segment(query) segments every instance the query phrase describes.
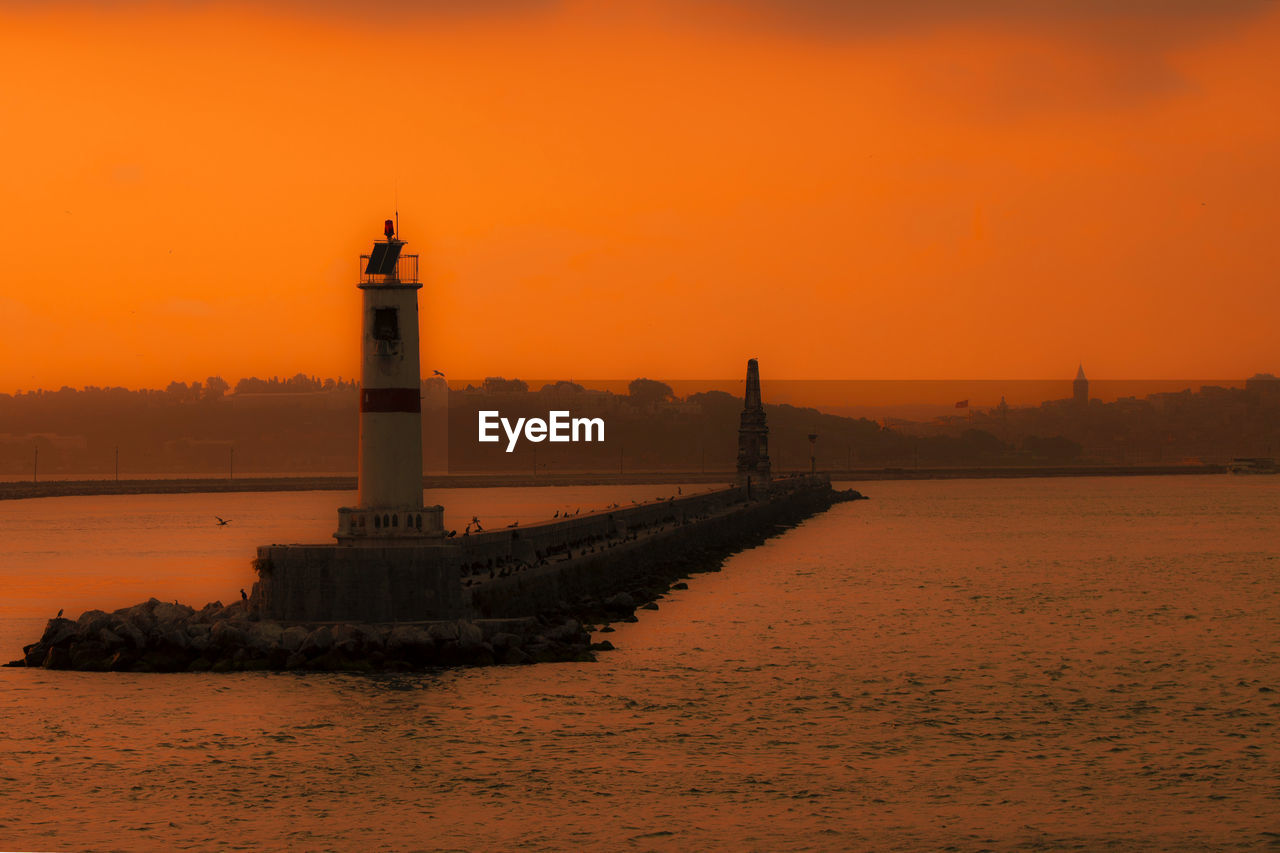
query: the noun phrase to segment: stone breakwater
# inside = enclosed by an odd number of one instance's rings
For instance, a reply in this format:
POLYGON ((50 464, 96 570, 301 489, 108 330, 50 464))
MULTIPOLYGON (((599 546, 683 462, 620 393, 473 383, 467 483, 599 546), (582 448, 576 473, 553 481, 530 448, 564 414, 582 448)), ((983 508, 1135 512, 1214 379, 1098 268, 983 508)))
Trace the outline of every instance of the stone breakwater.
MULTIPOLYGON (((366 672, 594 660, 594 652, 613 649, 609 640, 591 643, 591 631, 611 632, 610 621, 636 621, 636 609, 656 610, 666 590, 687 588, 686 579, 700 572, 719 571, 725 557, 760 543, 839 502, 863 498, 857 491, 834 492, 828 485, 799 481, 775 487, 769 500, 729 502, 724 494, 641 507, 627 512, 625 536, 602 539, 600 530, 617 534, 613 518, 577 519, 537 531, 504 531, 497 536, 475 537, 464 556, 489 561, 488 569, 459 572, 451 562, 436 566, 444 571, 405 573, 403 597, 431 583, 451 583, 462 605, 447 618, 352 618, 351 614, 282 619, 270 611, 262 594, 225 607, 218 601, 199 609, 155 599, 109 613, 91 609, 76 619, 50 619, 39 641, 24 647, 22 657, 6 665, 56 669, 139 672, 298 670, 366 672), (512 573, 506 566, 523 552, 530 552, 540 563, 512 573), (705 512, 676 516, 682 503, 705 512)), ((387 597, 395 590, 370 588, 363 592, 387 597)), ((356 549, 331 548, 325 553, 356 553, 356 549)))
POLYGON ((464 577, 464 594, 470 615, 492 619, 533 614, 573 617, 592 624, 617 619, 621 610, 650 605, 664 592, 693 574, 719 570, 726 557, 757 545, 840 502, 864 498, 854 490, 838 492, 827 488, 799 488, 780 499, 739 504, 707 516, 681 521, 658 505, 646 523, 631 526, 629 538, 600 541, 590 535, 566 541, 551 559, 519 571, 482 571, 464 577))
POLYGON ((243 602, 224 607, 217 601, 201 609, 153 600, 109 613, 92 609, 76 619, 50 619, 40 640, 25 647, 23 657, 6 664, 60 670, 144 672, 225 672, 262 670, 403 671, 440 667, 593 660, 588 631, 575 619, 458 620, 411 624, 288 624, 254 619, 243 602))

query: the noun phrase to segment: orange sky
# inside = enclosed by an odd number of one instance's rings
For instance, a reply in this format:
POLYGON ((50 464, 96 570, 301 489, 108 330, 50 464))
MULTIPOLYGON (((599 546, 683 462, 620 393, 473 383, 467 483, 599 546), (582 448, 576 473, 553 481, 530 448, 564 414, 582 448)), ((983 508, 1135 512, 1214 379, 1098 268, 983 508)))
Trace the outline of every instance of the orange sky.
POLYGON ((0 7, 0 153, 0 391, 84 384, 142 386, 221 375, 357 374, 357 257, 378 235, 398 191, 403 236, 424 256, 424 367, 457 376, 737 377, 749 355, 773 378, 1070 378, 1081 359, 1092 378, 1234 377, 1278 369, 1280 205, 1280 4, 1264 2, 973 3, 806 0, 621 4, 527 0, 363 4, 279 2, 249 4, 7 3, 0 7))

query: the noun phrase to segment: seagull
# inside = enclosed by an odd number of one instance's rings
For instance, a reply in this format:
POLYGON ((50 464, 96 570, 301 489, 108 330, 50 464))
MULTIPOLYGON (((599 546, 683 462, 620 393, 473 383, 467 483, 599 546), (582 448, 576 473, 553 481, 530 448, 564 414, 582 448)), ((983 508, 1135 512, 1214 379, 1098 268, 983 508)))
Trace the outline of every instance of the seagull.
POLYGON ((437 369, 433 370, 433 375, 443 377, 441 378, 445 377, 445 374, 437 369))
POLYGON ((553 514, 553 518, 558 518, 561 512, 557 509, 555 513, 553 514))
POLYGON ((55 618, 62 618, 64 610, 60 608, 55 618))
POLYGON ((228 524, 230 520, 224 519, 218 516, 214 516, 217 520, 218 526, 224 526, 228 524))
POLYGON ((454 530, 450 530, 447 535, 447 538, 454 538, 457 534, 456 529, 454 530))

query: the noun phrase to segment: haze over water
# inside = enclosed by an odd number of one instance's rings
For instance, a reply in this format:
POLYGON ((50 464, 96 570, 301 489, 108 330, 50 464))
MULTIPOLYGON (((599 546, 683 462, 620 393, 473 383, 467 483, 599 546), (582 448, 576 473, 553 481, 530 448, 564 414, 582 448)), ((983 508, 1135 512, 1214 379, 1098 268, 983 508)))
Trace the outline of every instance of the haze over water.
MULTIPOLYGON (((1275 718, 1280 707, 1279 477, 1196 477, 880 482, 864 486, 873 500, 842 504, 703 575, 607 637, 619 647, 596 662, 375 677, 329 674, 141 675, 0 669, 1 845, 8 848, 360 848, 861 849, 1100 849, 1265 848, 1280 843, 1275 718)), ((201 520, 240 500, 248 533, 323 541, 340 493, 75 498, 0 504, 7 594, 0 635, 6 658, 37 637, 51 602, 82 597, 117 607, 154 593, 201 605, 208 590, 236 590, 250 580, 251 550, 206 536, 201 520), (207 541, 172 577, 157 571, 162 561, 138 554, 139 571, 121 573, 128 556, 157 532, 192 524, 182 542, 207 541), (76 515, 116 520, 99 545, 74 535, 76 515)), ((445 504, 487 506, 493 515, 547 516, 566 501, 561 489, 493 489, 442 496, 445 504)), ((602 503, 642 496, 638 487, 593 487, 602 503)))

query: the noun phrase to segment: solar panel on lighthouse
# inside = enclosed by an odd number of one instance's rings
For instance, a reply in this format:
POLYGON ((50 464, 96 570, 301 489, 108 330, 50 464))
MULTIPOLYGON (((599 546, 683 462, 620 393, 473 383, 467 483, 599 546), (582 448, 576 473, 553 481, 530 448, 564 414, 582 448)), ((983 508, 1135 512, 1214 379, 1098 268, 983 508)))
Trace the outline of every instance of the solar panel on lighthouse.
POLYGON ((397 242, 377 242, 374 246, 365 270, 365 274, 378 275, 393 275, 396 271, 396 267, 403 243, 397 242))

